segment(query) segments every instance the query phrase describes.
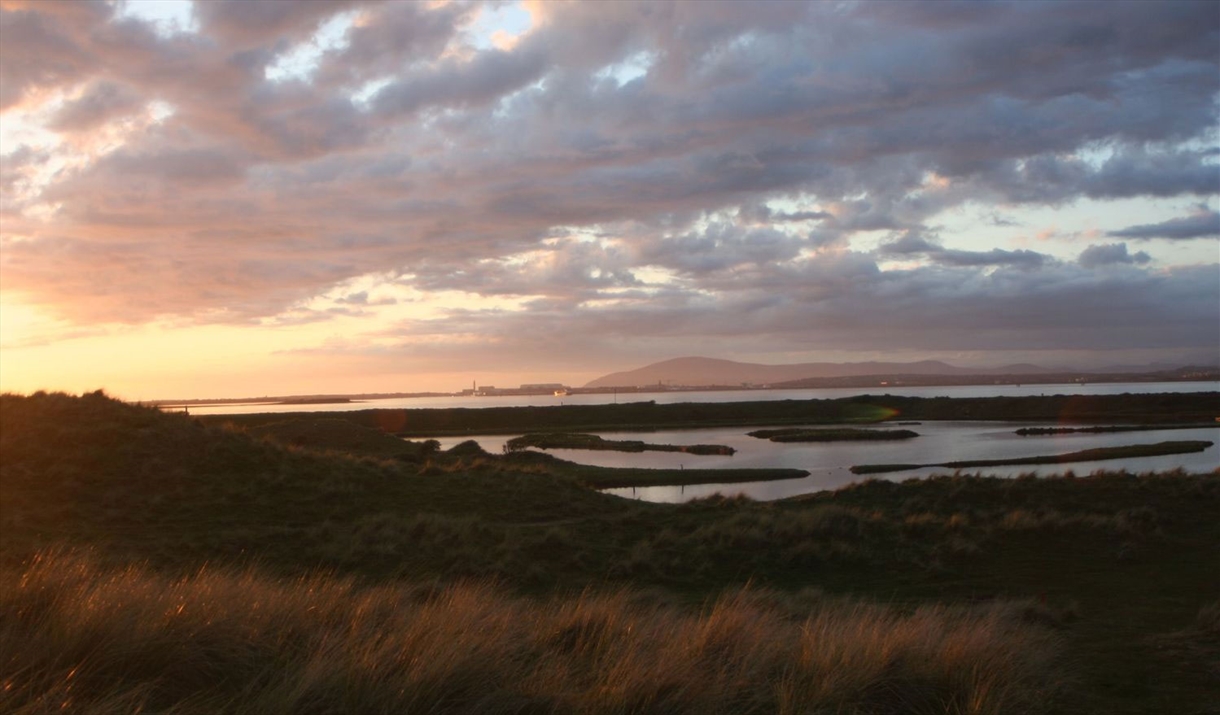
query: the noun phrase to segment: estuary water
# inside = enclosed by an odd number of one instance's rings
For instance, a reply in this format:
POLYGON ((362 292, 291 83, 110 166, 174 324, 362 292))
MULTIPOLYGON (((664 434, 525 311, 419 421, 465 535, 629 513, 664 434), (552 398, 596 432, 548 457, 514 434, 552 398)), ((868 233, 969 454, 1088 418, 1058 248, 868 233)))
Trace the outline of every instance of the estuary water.
MULTIPOLYGON (((891 442, 775 443, 746 436, 754 427, 602 433, 605 438, 672 444, 725 444, 738 450, 734 456, 708 456, 659 452, 632 453, 580 450, 549 450, 555 456, 578 463, 614 467, 671 468, 796 468, 811 472, 806 478, 765 482, 614 489, 607 493, 658 502, 677 502, 716 494, 744 494, 759 500, 770 500, 836 488, 868 478, 849 472, 852 465, 886 463, 932 463, 976 459, 998 459, 1050 455, 1101 447, 1185 440, 1204 440, 1216 443, 1201 453, 1037 466, 991 467, 969 471, 1007 477, 1025 473, 1048 475, 1071 471, 1084 475, 1096 470, 1163 471, 1181 468, 1194 472, 1209 472, 1220 467, 1220 425, 1184 430, 1158 430, 1104 434, 1074 434, 1022 437, 1014 433, 1019 427, 1056 426, 1052 423, 949 421, 931 421, 905 427, 921 434, 915 439, 891 442)), ((190 411, 201 414, 229 414, 346 411, 376 409, 470 408, 652 401, 659 403, 831 399, 867 394, 927 397, 968 397, 1203 392, 1220 391, 1220 381, 1185 382, 942 386, 769 390, 671 391, 653 393, 513 396, 396 398, 333 404, 263 404, 191 406, 190 411)), ((488 452, 499 453, 511 434, 438 438, 444 449, 473 438, 488 452)), ((925 468, 871 476, 896 481, 953 472, 943 468, 925 468)))
MULTIPOLYGON (((665 452, 626 453, 622 452, 555 449, 546 452, 576 463, 613 467, 670 468, 796 468, 811 472, 805 478, 764 482, 611 489, 606 493, 657 502, 678 502, 719 493, 726 495, 743 494, 758 500, 771 500, 836 488, 871 477, 898 481, 938 474, 952 474, 954 469, 928 468, 865 476, 850 473, 852 465, 886 463, 911 463, 920 464, 979 459, 1001 459, 1059 454, 1093 448, 1185 440, 1213 441, 1213 446, 1197 453, 1051 465, 978 468, 967 472, 1009 477, 1028 472, 1041 475, 1060 474, 1069 470, 1082 475, 1098 470, 1163 471, 1181 468, 1191 472, 1209 472, 1220 467, 1220 424, 1201 428, 1093 434, 1083 433, 1021 437, 1014 432, 1021 427, 1041 426, 1054 427, 1054 423, 960 421, 931 421, 886 429, 911 429, 921 436, 908 440, 885 442, 776 443, 747 436, 752 427, 644 432, 602 432, 607 439, 632 440, 668 444, 723 444, 739 450, 732 456, 707 456, 665 452)), ((471 438, 489 452, 499 453, 511 434, 439 438, 443 450, 471 438)))
POLYGON ((689 402, 724 402, 833 399, 865 394, 922 397, 979 397, 1047 395, 1105 395, 1131 393, 1168 393, 1220 391, 1220 381, 1192 381, 1186 382, 1095 383, 1036 384, 1028 385, 887 386, 868 388, 818 388, 787 390, 664 391, 648 393, 554 395, 456 396, 375 399, 346 403, 286 404, 261 403, 202 405, 191 405, 189 411, 200 414, 234 414, 349 411, 374 409, 470 408, 561 405, 590 405, 650 401, 662 404, 689 402))

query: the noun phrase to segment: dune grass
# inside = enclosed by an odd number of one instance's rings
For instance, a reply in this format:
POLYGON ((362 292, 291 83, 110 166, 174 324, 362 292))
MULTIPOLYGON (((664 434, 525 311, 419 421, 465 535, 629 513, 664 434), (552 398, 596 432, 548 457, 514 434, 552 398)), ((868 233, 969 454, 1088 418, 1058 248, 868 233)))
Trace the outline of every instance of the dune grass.
POLYGON ((24 567, 0 570, 0 710, 15 714, 53 711, 214 713, 382 712, 479 713, 562 712, 601 713, 649 712, 688 713, 950 712, 979 714, 1045 711, 1062 682, 1055 672, 1058 637, 1030 622, 1030 604, 992 604, 982 607, 926 606, 911 611, 818 598, 793 599, 749 589, 730 592, 691 612, 631 591, 525 599, 506 596, 492 584, 360 586, 337 576, 311 575, 289 580, 207 568, 174 580, 135 566, 108 571, 78 553, 42 553, 24 567))

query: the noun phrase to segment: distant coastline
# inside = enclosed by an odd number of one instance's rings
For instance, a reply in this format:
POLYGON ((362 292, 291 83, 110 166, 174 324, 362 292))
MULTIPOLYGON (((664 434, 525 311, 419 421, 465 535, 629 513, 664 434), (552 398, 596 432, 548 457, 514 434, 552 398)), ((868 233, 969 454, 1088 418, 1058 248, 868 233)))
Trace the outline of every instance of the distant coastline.
POLYGON ((382 399, 397 399, 417 397, 447 397, 454 393, 434 392, 424 393, 389 393, 283 396, 272 396, 236 398, 207 398, 152 400, 141 401, 142 404, 168 409, 196 406, 234 406, 342 404, 382 399))
MULTIPOLYGON (((830 388, 863 388, 1012 385, 1046 385, 1177 382, 1220 382, 1220 368, 1183 368, 1175 370, 1140 373, 1092 373, 1076 372, 1041 374, 965 375, 879 375, 815 378, 760 385, 732 385, 720 384, 698 385, 649 385, 606 387, 570 387, 562 397, 591 394, 618 395, 694 392, 761 391, 830 388)), ((151 400, 143 403, 167 409, 202 406, 339 404, 389 399, 457 397, 470 392, 433 392, 358 393, 354 394, 271 396, 231 398, 151 400)), ((553 389, 522 389, 504 388, 476 395, 480 397, 497 397, 553 395, 553 389)))

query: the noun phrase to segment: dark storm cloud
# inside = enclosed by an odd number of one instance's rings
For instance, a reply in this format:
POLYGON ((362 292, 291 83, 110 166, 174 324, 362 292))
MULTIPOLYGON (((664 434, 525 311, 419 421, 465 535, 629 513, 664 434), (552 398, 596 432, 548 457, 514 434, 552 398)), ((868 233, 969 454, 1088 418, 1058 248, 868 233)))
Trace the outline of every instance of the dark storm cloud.
MULTIPOLYGON (((28 3, 0 9, 0 106, 44 105, 49 126, 79 143, 159 101, 173 114, 53 173, 39 195, 14 198, 5 224, 24 238, 5 245, 4 284, 71 319, 139 322, 163 314, 204 321, 247 321, 276 315, 360 275, 393 275, 412 288, 532 298, 521 314, 462 314, 485 334, 530 330, 531 320, 565 327, 575 343, 640 322, 649 340, 685 334, 712 341, 775 339, 799 350, 823 334, 853 346, 877 345, 884 334, 915 344, 1108 344, 1126 340, 1179 345, 1185 319, 1216 323, 1215 280, 1182 268, 1151 272, 1121 244, 1090 247, 1073 263, 970 235, 969 249, 945 247, 935 236, 948 213, 977 205, 998 226, 1020 221, 1025 207, 1069 207, 1082 199, 1215 198, 1220 179, 1215 143, 1220 25, 1209 3, 733 3, 543 3, 535 27, 508 50, 467 44, 483 4, 196 2, 197 32, 163 33, 102 3, 28 3), (276 81, 265 75, 340 12, 354 19, 342 42, 276 81), (874 259, 848 250, 868 231, 889 233, 874 259), (909 271, 879 270, 874 260, 906 256, 923 266, 909 271), (1178 317, 1166 316, 1163 295, 1177 301, 1178 317), (1108 301, 1128 307, 1119 318, 1104 311, 1108 301)), ((1101 231, 1122 238, 1214 236, 1217 218, 1208 215, 1126 228, 1101 223, 1101 231)), ((4 146, 4 186, 24 186, 41 161, 4 146)), ((367 308, 351 292, 339 305, 367 308)))
POLYGON ((345 37, 346 47, 328 51, 321 60, 317 75, 318 81, 327 86, 346 85, 391 76, 409 66, 412 62, 437 56, 453 38, 459 27, 474 12, 474 6, 460 2, 451 2, 435 9, 418 2, 393 2, 379 8, 369 21, 352 27, 345 37))
POLYGON ((747 228, 724 222, 716 222, 700 231, 693 231, 661 240, 641 242, 637 259, 640 264, 666 267, 687 275, 699 275, 734 269, 743 265, 787 261, 797 256, 806 242, 802 239, 771 228, 747 228))
POLYGON ((1046 255, 1025 249, 1012 251, 997 248, 986 251, 974 251, 946 248, 938 243, 926 238, 918 231, 912 230, 905 233, 897 239, 881 245, 879 252, 884 256, 902 256, 921 255, 936 263, 949 266, 967 267, 972 266, 1008 266, 1028 268, 1039 268, 1051 259, 1046 255))
POLYGON ((632 263, 629 255, 615 247, 608 248, 592 242, 563 240, 540 246, 527 259, 517 261, 483 260, 471 262, 455 268, 443 264, 434 266, 425 261, 416 264, 408 282, 415 287, 430 290, 458 290, 485 295, 544 296, 567 305, 599 297, 601 289, 631 287, 641 284, 630 271, 632 263))
POLYGON ((1220 213, 1204 209, 1191 215, 1158 223, 1133 226, 1120 230, 1112 231, 1107 234, 1112 237, 1140 239, 1170 239, 1177 240, 1220 237, 1220 213))
POLYGON ((378 113, 391 116, 411 113, 433 107, 472 108, 485 106, 539 78, 546 68, 547 60, 544 53, 535 51, 517 51, 507 52, 493 49, 480 53, 468 61, 447 61, 418 73, 411 73, 377 92, 371 101, 378 113))
POLYGON ((1213 355, 1220 337, 1214 306, 1220 299, 1220 283, 1215 280, 1217 265, 1175 269, 1163 274, 1116 264, 1102 274, 1069 263, 1035 271, 1002 268, 986 276, 962 267, 929 267, 903 271, 881 271, 866 255, 844 254, 796 270, 786 269, 766 273, 770 286, 699 296, 678 292, 641 295, 598 310, 547 303, 525 314, 462 310, 431 321, 411 321, 381 335, 403 339, 397 350, 413 356, 426 355, 451 366, 478 365, 462 344, 436 343, 422 338, 475 336, 495 342, 497 355, 507 362, 531 360, 544 365, 559 365, 582 354, 644 355, 664 345, 669 353, 738 351, 743 333, 778 351, 824 350, 885 351, 899 345, 912 350, 1115 350, 1133 346, 1213 355))
POLYGON ((1125 243, 1091 245, 1083 251, 1078 258, 1078 263, 1087 268, 1092 268, 1100 266, 1120 264, 1142 264, 1150 262, 1151 258, 1146 252, 1140 251, 1133 254, 1128 253, 1128 249, 1125 243))
POLYGON ((1025 203, 1061 203, 1082 196, 1097 199, 1113 199, 1146 196, 1165 197, 1183 195, 1202 196, 1214 194, 1220 184, 1220 165, 1211 162, 1210 152, 1187 150, 1150 151, 1141 147, 1122 150, 1095 168, 1079 158, 1044 155, 1034 156, 1024 160, 1000 163, 977 177, 1009 200, 1025 203))
POLYGON ((917 230, 911 230, 906 232, 898 238, 881 246, 881 253, 891 255, 903 255, 942 252, 943 247, 925 238, 917 230))
POLYGON ((953 249, 946 249, 929 255, 933 261, 953 266, 991 266, 1004 265, 1029 268, 1039 267, 1048 260, 1046 255, 1029 250, 1019 250, 1011 251, 1000 249, 993 249, 984 252, 953 249))

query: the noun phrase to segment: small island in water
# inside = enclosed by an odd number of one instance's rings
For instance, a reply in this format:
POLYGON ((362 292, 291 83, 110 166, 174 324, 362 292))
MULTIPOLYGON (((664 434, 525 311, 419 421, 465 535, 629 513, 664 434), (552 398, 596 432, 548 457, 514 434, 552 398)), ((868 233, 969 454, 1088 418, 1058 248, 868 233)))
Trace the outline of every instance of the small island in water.
POLYGON ((868 441, 886 441, 911 439, 920 435, 912 430, 897 430, 854 428, 843 428, 783 428, 758 430, 747 433, 749 436, 781 443, 806 442, 868 441))
POLYGON ((628 452, 641 452, 648 451, 688 453, 698 455, 712 455, 731 456, 737 451, 733 448, 723 445, 696 444, 692 445, 676 445, 648 443, 637 440, 608 440, 596 435, 577 433, 530 433, 523 436, 511 439, 505 444, 505 452, 513 452, 532 447, 540 449, 567 449, 604 450, 628 452))

